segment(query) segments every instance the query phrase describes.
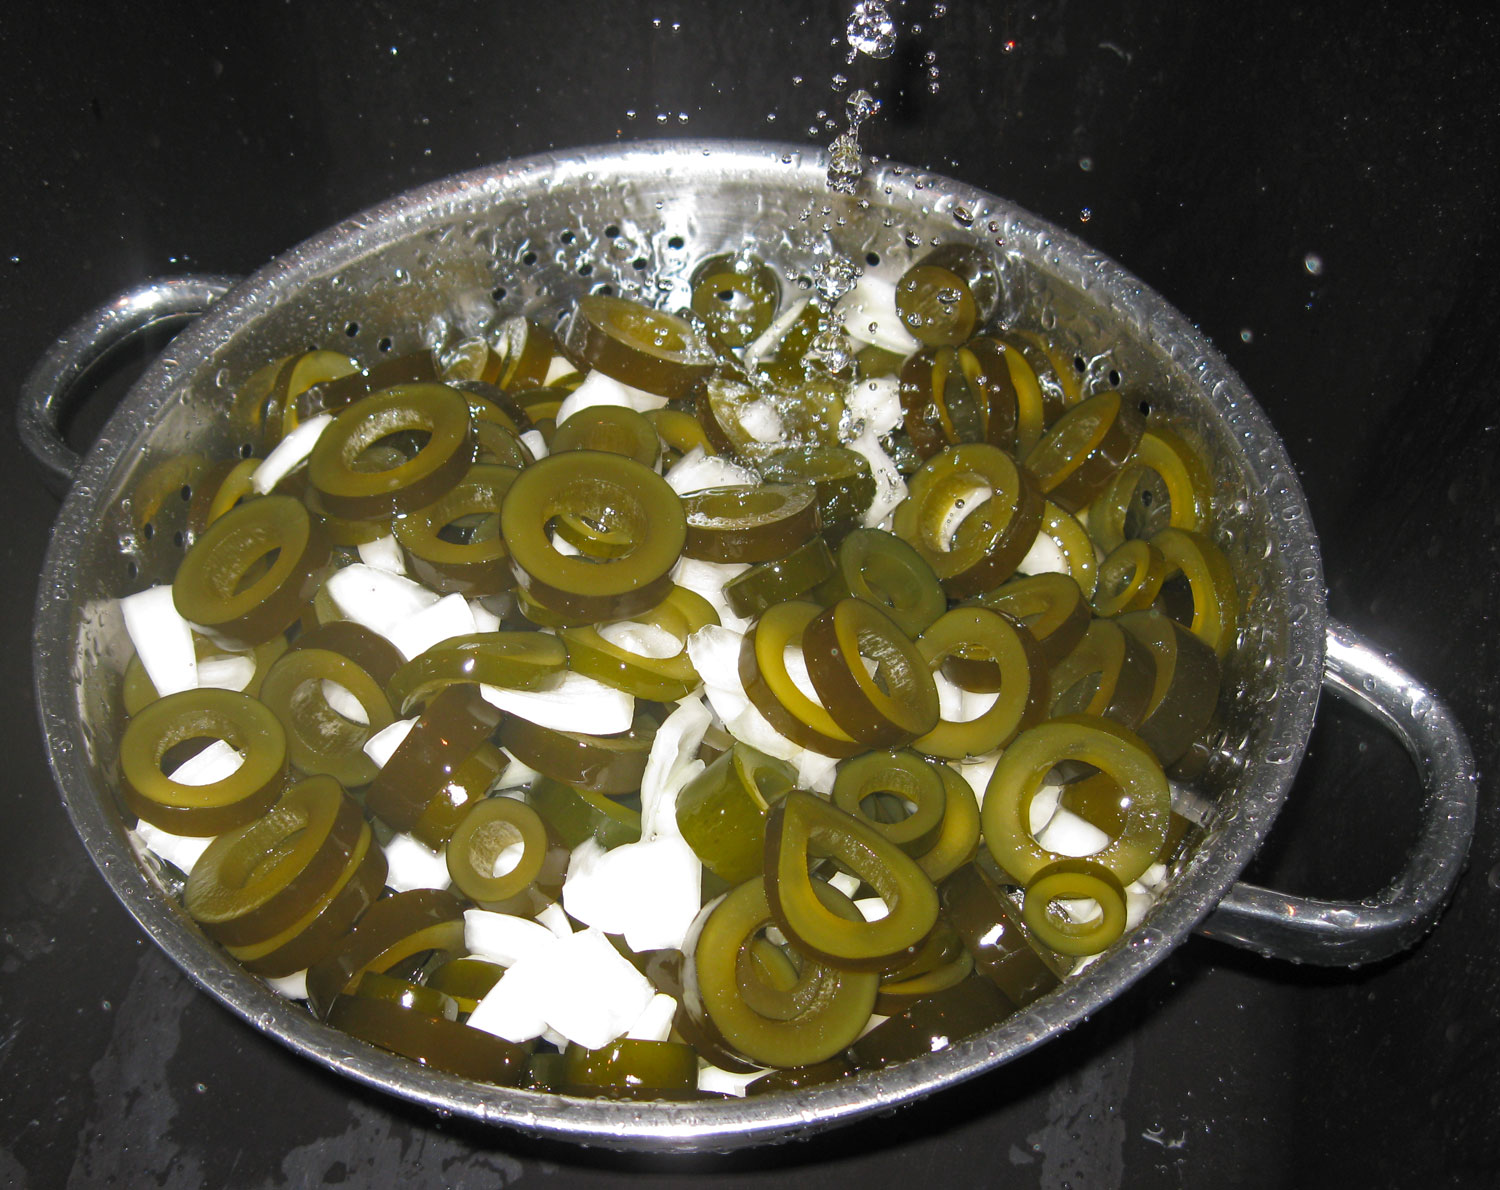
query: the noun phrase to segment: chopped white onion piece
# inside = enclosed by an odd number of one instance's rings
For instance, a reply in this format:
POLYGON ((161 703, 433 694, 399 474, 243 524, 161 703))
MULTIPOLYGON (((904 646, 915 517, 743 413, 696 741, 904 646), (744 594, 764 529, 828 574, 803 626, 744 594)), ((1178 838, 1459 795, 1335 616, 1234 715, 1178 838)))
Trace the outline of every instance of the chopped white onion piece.
POLYGON ((866 922, 873 922, 881 920, 888 916, 889 910, 884 901, 879 897, 868 897, 859 899, 853 902, 866 922))
POLYGON ((741 428, 759 443, 769 445, 781 443, 784 439, 784 426, 781 416, 774 406, 766 399, 760 399, 744 404, 739 411, 739 421, 741 428))
POLYGON ((383 768, 417 722, 417 717, 396 720, 384 728, 370 736, 365 742, 362 750, 379 768, 383 768))
POLYGON ((468 603, 475 626, 475 631, 481 633, 494 632, 500 630, 501 618, 491 611, 479 599, 470 599, 468 603))
POLYGON ((937 541, 944 543, 943 548, 948 548, 963 523, 994 496, 993 488, 976 477, 968 477, 969 481, 961 487, 956 483, 950 488, 945 488, 944 513, 937 527, 937 541))
POLYGON ((334 572, 326 581, 323 589, 341 615, 389 639, 409 619, 439 601, 438 595, 410 579, 360 563, 355 563, 334 572))
POLYGON ((1155 862, 1147 867, 1145 871, 1139 878, 1139 882, 1147 889, 1153 892, 1159 892, 1167 881, 1169 873, 1166 864, 1159 862, 1155 862))
POLYGON ((828 878, 827 883, 852 899, 863 883, 860 878, 848 872, 837 870, 828 878))
POLYGON ((1049 534, 1039 531, 1032 545, 1017 567, 1017 572, 1026 575, 1049 573, 1071 574, 1071 569, 1066 556, 1058 544, 1049 534))
POLYGON ((407 660, 411 660, 436 645, 453 637, 471 635, 476 631, 473 614, 468 603, 462 595, 454 593, 445 596, 393 626, 385 634, 407 660))
POLYGON ((197 663, 197 683, 200 688, 212 688, 236 691, 243 691, 249 684, 255 673, 255 658, 242 654, 231 654, 205 658, 197 663))
POLYGON ((838 302, 835 313, 851 338, 862 344, 872 344, 898 355, 907 356, 920 349, 921 344, 910 332, 902 321, 896 306, 896 282, 888 278, 867 273, 858 278, 854 286, 838 302))
POLYGON ((653 1041, 668 1041, 678 1005, 674 998, 660 992, 654 996, 642 1013, 627 1031, 626 1036, 631 1039, 653 1041))
POLYGON ((539 430, 529 429, 519 434, 519 439, 531 453, 534 459, 539 461, 549 455, 549 449, 546 439, 539 430))
POLYGON ((1032 798, 1028 808, 1028 828, 1033 837, 1043 831, 1056 813, 1063 787, 1059 784, 1051 783, 1044 783, 1032 798))
POLYGON ((1136 881, 1125 886, 1126 902, 1126 930, 1134 929, 1144 918, 1146 914, 1155 903, 1157 897, 1142 882, 1136 881))
POLYGON ((1091 898, 1057 898, 1052 903, 1062 910, 1074 923, 1081 925, 1101 920, 1103 911, 1098 902, 1091 898))
POLYGON ((662 408, 667 404, 668 398, 633 387, 611 377, 596 369, 588 374, 579 386, 566 396, 557 411, 556 424, 560 426, 575 413, 582 409, 597 406, 612 406, 629 408, 642 413, 662 408))
POLYGON ((544 376, 542 383, 544 387, 568 376, 576 374, 578 370, 577 366, 565 356, 555 354, 549 361, 548 369, 544 376))
POLYGON ((492 790, 511 790, 526 786, 542 775, 538 771, 518 760, 508 752, 502 750, 502 754, 508 762, 492 786, 492 790))
POLYGON ((557 935, 536 921, 518 916, 479 909, 469 909, 464 912, 465 945, 470 953, 505 967, 539 956, 557 942, 557 935))
POLYGON ((788 676, 798 691, 810 701, 821 706, 822 701, 811 680, 803 651, 799 646, 787 645, 783 654, 783 662, 788 676))
POLYGON ((907 485, 893 461, 882 447, 871 424, 867 421, 858 434, 847 444, 848 448, 862 455, 869 463, 876 486, 875 495, 863 518, 864 527, 878 527, 885 523, 893 511, 908 495, 907 485))
POLYGON ((559 940, 546 960, 553 974, 552 996, 545 1015, 549 1026, 575 1043, 589 1049, 597 1049, 622 1036, 647 1007, 657 990, 598 930, 588 929, 559 940))
POLYGON ((179 784, 191 786, 207 786, 226 779, 234 774, 244 762, 244 756, 225 740, 220 739, 213 741, 174 769, 169 775, 170 779, 179 784))
POLYGON ((615 647, 647 659, 664 659, 677 656, 683 649, 683 640, 668 630, 657 625, 645 624, 633 621, 615 621, 600 626, 597 630, 602 638, 615 647))
POLYGON ((575 932, 571 921, 561 905, 555 902, 547 906, 536 915, 536 921, 544 926, 560 938, 566 938, 575 932))
POLYGON ((383 847, 388 866, 386 885, 397 893, 419 889, 447 889, 451 882, 445 856, 431 850, 410 834, 398 833, 383 847))
POLYGON ((356 548, 361 562, 376 569, 402 576, 407 574, 404 553, 393 534, 388 534, 371 542, 359 543, 356 548))
POLYGON ((744 1097, 749 1084, 769 1072, 767 1068, 760 1068, 747 1072, 733 1072, 708 1064, 704 1064, 699 1067, 698 1078, 698 1086, 699 1090, 744 1097))
POLYGON ((342 717, 356 724, 367 725, 369 721, 367 712, 357 697, 341 684, 331 679, 322 679, 320 690, 329 707, 342 717))
POLYGON ((514 870, 524 856, 526 848, 525 842, 517 842, 500 849, 493 862, 490 874, 492 878, 500 878, 514 870))
POLYGON ((604 852, 594 840, 586 840, 573 853, 561 896, 565 912, 586 925, 613 934, 621 934, 634 951, 680 948, 701 905, 701 863, 689 845, 678 836, 663 836, 653 840, 624 844, 604 852))
POLYGON ((704 692, 715 714, 734 737, 776 758, 786 760, 798 767, 800 787, 823 793, 831 792, 836 760, 800 747, 776 731, 748 700, 738 675, 738 660, 742 634, 725 625, 708 625, 688 637, 687 648, 694 667, 704 680, 704 692))
POLYGON ((960 761, 952 765, 969 784, 982 807, 988 783, 999 760, 1001 754, 998 750, 992 754, 973 761, 960 761))
POLYGON ((743 360, 747 368, 753 370, 757 367, 761 358, 774 350, 792 326, 798 320, 810 299, 803 298, 789 304, 756 340, 747 346, 744 352, 743 360))
POLYGON ((602 735, 620 734, 630 728, 634 714, 634 697, 578 672, 564 671, 553 685, 545 689, 522 691, 481 684, 479 690, 483 699, 506 712, 545 728, 555 730, 576 731, 583 727, 591 734, 602 735))
POLYGON ((1094 855, 1109 845, 1111 839, 1106 833, 1076 814, 1060 805, 1044 829, 1033 833, 1037 843, 1046 850, 1063 856, 1080 857, 1094 855))
POLYGON ((304 969, 282 977, 269 977, 265 979, 266 984, 274 991, 288 999, 299 1000, 305 1000, 308 994, 306 984, 308 970, 304 969))
POLYGON ((669 486, 681 496, 712 487, 730 485, 758 484, 761 480, 755 472, 718 455, 708 455, 701 447, 695 446, 685 454, 665 473, 664 477, 669 486))
POLYGON ((528 1041, 541 1036, 548 1026, 544 1012, 551 991, 548 968, 543 960, 539 958, 528 962, 519 962, 509 968, 495 985, 478 1003, 465 1023, 469 1026, 516 1043, 528 1041))
POLYGON ((676 802, 681 789, 707 766, 696 756, 712 717, 700 694, 682 700, 657 729, 643 774, 640 789, 643 839, 649 840, 663 835, 680 836, 676 818, 676 802))
POLYGON ((683 556, 674 566, 672 574, 673 582, 698 594, 713 606, 723 627, 742 633, 747 630, 753 621, 740 616, 731 609, 722 591, 726 583, 749 568, 747 563, 720 563, 683 556))
POLYGON ((142 820, 135 826, 135 833, 142 845, 159 858, 171 864, 185 874, 190 873, 193 867, 211 842, 213 837, 192 837, 175 835, 142 820))
POLYGON ((267 494, 288 474, 306 460, 320 436, 333 419, 332 413, 322 413, 300 423, 281 439, 252 473, 250 483, 254 491, 260 494, 267 494))
POLYGON ((725 725, 730 734, 765 753, 793 764, 798 772, 797 787, 826 795, 831 792, 837 765, 836 759, 799 746, 777 732, 756 707, 747 704, 741 712, 725 725))
POLYGON ((138 657, 157 692, 162 696, 195 688, 199 685, 195 648, 190 624, 176 611, 171 584, 164 584, 124 597, 120 602, 125 626, 138 657))
POLYGON ((991 709, 999 696, 999 692, 971 692, 950 681, 939 669, 933 672, 933 679, 937 690, 941 719, 947 722, 962 723, 973 721, 991 709))
POLYGON ((517 1042, 541 1036, 549 1029, 584 1048, 597 1049, 622 1036, 641 1017, 657 993, 650 983, 598 930, 588 929, 558 940, 541 953, 513 965, 480 1002, 467 1024, 517 1042))
POLYGON ((898 378, 894 376, 882 376, 864 380, 854 385, 846 399, 846 409, 853 420, 865 423, 863 427, 876 437, 888 434, 903 421, 903 410, 900 403, 898 378))

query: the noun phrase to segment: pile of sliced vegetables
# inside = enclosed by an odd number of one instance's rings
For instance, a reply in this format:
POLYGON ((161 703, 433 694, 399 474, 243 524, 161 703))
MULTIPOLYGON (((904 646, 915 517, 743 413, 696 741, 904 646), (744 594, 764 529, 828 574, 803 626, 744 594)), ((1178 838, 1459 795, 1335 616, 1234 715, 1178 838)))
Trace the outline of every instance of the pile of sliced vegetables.
POLYGON ((577 1095, 667 1099, 777 1091, 915 1057, 986 1027, 1044 994, 1142 919, 1190 825, 1165 773, 1192 770, 1210 730, 1240 602, 1229 566, 1211 538, 1212 485, 1200 450, 1182 431, 1112 388, 1085 396, 1075 367, 1040 336, 994 324, 1000 280, 981 249, 949 243, 890 281, 865 275, 842 297, 785 299, 777 272, 748 252, 703 260, 680 315, 602 293, 578 301, 562 339, 518 316, 488 334, 372 365, 318 349, 274 361, 244 382, 227 412, 248 448, 241 459, 175 458, 140 481, 138 503, 179 486, 190 499, 190 543, 174 581, 121 600, 136 654, 123 678, 120 790, 144 850, 184 874, 183 905, 211 940, 318 1017, 372 1044, 477 1080, 577 1095))

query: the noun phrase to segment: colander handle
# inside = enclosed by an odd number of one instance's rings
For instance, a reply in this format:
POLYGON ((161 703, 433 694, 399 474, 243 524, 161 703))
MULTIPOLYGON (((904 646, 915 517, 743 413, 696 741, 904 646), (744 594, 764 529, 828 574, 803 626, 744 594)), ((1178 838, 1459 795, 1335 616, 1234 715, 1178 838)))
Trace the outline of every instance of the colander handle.
POLYGON ((23 445, 42 467, 47 487, 61 497, 71 484, 82 459, 66 442, 61 431, 62 420, 79 394, 87 373, 117 350, 153 330, 201 315, 236 282, 237 278, 213 275, 184 275, 152 279, 124 291, 80 319, 59 338, 35 366, 22 385, 17 412, 18 428, 23 445))
POLYGON ((1199 929, 1202 934, 1250 948, 1269 956, 1326 966, 1353 966, 1386 958, 1412 947, 1436 923, 1462 871, 1475 827, 1478 781, 1470 744, 1448 705, 1347 625, 1328 624, 1324 686, 1369 714, 1399 739, 1415 762, 1423 791, 1420 834, 1400 874, 1378 895, 1361 902, 1332 901, 1292 896, 1248 883, 1237 883, 1199 929))

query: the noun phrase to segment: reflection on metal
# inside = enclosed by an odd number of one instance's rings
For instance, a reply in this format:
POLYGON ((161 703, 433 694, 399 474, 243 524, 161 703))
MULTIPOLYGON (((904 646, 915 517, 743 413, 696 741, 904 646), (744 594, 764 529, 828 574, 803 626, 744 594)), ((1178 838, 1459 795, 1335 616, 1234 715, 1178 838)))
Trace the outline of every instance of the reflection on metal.
POLYGON ((66 443, 60 429, 71 402, 92 369, 122 347, 156 329, 199 316, 235 284, 235 277, 182 276, 155 279, 122 293, 82 318, 62 335, 24 381, 17 409, 18 428, 24 446, 42 466, 49 488, 60 497, 65 492, 81 459, 66 443))
POLYGON ((1467 740, 1447 705, 1353 631, 1335 622, 1328 625, 1326 685, 1338 695, 1367 712, 1398 738, 1412 758, 1423 793, 1420 834, 1402 870, 1381 893, 1362 902, 1327 901, 1291 896, 1246 883, 1236 883, 1199 932, 1282 958, 1323 965, 1357 965, 1389 957, 1412 946, 1436 923, 1461 873, 1475 825, 1478 788, 1473 756, 1467 740))

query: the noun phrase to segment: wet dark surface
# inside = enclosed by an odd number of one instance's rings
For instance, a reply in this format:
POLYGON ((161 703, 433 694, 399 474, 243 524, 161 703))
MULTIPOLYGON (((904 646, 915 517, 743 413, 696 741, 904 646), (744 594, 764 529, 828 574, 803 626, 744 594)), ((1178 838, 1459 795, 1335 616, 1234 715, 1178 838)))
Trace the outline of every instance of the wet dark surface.
MULTIPOLYGON (((432 1116, 335 1078, 264 1039, 194 989, 142 936, 90 865, 56 797, 35 723, 28 656, 34 585, 55 507, 10 431, 0 436, 3 712, 8 824, 0 838, 0 1183, 18 1186, 438 1186, 652 1184, 765 1185, 792 1175, 869 1188, 943 1182, 1033 1187, 1494 1185, 1499 1176, 1500 823, 1487 785, 1470 867, 1440 928, 1410 955, 1357 972, 1296 969, 1195 938, 1107 1011, 1033 1055, 933 1100, 808 1143, 723 1159, 644 1160, 553 1146, 432 1116)), ((1197 322, 1239 370, 1286 440, 1322 538, 1332 614, 1371 635, 1453 703, 1487 773, 1497 760, 1497 500, 1500 158, 1500 24, 1469 6, 1177 6, 1081 2, 995 6, 908 0, 904 16, 923 25, 889 61, 848 70, 856 82, 881 81, 888 108, 867 130, 875 152, 958 176, 1071 228, 1122 262, 1197 322), (926 92, 926 52, 933 53, 940 89, 926 92)), ((820 108, 837 112, 843 5, 755 5, 756 17, 698 4, 233 4, 200 2, 13 11, 1 44, 0 332, 11 392, 58 332, 103 298, 146 277, 179 272, 244 273, 328 224, 394 192, 458 170, 538 150, 662 134, 805 140, 820 108)), ((1326 703, 1293 795, 1253 875, 1296 891, 1362 896, 1404 858, 1414 827, 1414 781, 1398 747, 1355 714, 1326 703)))

